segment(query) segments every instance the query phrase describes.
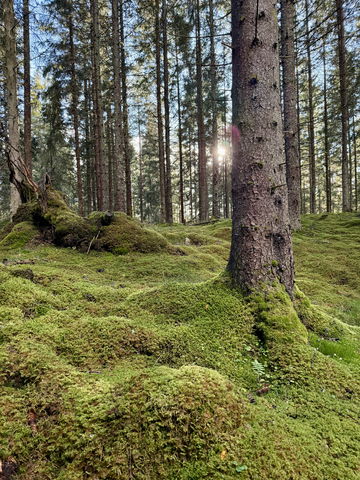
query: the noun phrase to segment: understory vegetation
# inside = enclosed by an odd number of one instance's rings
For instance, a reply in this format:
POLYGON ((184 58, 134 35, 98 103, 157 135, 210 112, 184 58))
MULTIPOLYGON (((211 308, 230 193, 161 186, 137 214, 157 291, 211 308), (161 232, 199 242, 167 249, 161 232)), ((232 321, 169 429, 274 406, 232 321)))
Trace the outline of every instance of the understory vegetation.
POLYGON ((26 480, 143 480, 251 479, 256 480, 355 480, 359 478, 360 418, 359 390, 360 284, 360 215, 348 214, 305 215, 302 228, 294 237, 297 287, 293 304, 281 288, 265 289, 262 295, 245 298, 231 284, 224 271, 229 252, 231 224, 228 220, 193 226, 173 225, 144 228, 124 215, 100 233, 96 213, 91 220, 94 227, 86 242, 99 242, 97 251, 78 244, 67 248, 54 246, 24 217, 11 229, 4 223, 0 235, 1 268, 0 273, 0 458, 11 479, 26 480))

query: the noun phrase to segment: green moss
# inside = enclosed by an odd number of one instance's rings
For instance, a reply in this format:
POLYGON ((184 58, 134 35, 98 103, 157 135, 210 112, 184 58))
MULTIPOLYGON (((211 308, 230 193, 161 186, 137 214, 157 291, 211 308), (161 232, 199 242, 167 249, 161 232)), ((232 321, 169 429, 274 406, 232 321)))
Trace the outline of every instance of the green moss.
POLYGON ((11 230, 0 242, 0 249, 17 249, 21 248, 25 246, 39 234, 38 230, 34 226, 33 224, 27 221, 24 221, 13 226, 11 230))

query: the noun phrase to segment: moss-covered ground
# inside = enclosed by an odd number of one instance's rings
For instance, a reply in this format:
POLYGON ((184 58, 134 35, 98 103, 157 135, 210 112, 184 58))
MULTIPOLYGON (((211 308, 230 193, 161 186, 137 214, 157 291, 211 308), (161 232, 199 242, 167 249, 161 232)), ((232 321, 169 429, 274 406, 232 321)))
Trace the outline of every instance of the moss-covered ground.
POLYGON ((264 291, 262 295, 244 299, 223 273, 229 250, 231 225, 228 220, 200 226, 151 226, 152 239, 161 238, 183 253, 175 256, 168 248, 155 253, 130 252, 122 255, 92 251, 87 255, 72 248, 59 248, 34 241, 32 226, 21 222, 15 231, 0 233, 0 326, 0 477, 22 480, 198 480, 202 479, 301 480, 355 480, 360 478, 359 334, 360 330, 360 218, 357 214, 305 216, 302 230, 294 236, 298 287, 293 304, 280 289, 264 291))

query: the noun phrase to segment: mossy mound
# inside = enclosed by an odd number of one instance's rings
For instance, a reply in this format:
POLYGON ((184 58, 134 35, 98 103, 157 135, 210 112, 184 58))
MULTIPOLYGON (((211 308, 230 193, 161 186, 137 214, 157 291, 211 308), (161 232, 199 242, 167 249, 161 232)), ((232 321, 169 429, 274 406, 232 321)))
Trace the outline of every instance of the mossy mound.
POLYGON ((17 249, 25 247, 32 240, 39 235, 39 232, 35 226, 31 222, 27 221, 23 221, 12 226, 10 231, 4 236, 0 242, 0 249, 17 249))

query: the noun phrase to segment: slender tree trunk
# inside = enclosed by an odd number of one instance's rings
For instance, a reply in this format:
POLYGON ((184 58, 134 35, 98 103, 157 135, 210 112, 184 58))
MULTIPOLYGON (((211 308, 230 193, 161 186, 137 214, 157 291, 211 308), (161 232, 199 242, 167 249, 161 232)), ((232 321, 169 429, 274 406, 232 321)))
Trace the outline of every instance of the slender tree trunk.
POLYGON ((297 111, 296 106, 297 95, 295 67, 295 46, 294 41, 295 19, 295 5, 294 0, 281 0, 281 34, 282 56, 282 73, 283 87, 284 109, 285 148, 286 162, 286 175, 288 190, 288 199, 290 223, 293 230, 300 229, 300 210, 301 206, 300 183, 300 164, 299 159, 297 111))
POLYGON ((332 195, 331 182, 330 159, 329 137, 328 116, 327 79, 326 62, 326 52, 325 45, 324 43, 323 52, 323 81, 324 103, 324 112, 323 116, 324 122, 324 150, 325 172, 325 180, 326 202, 326 211, 331 213, 332 209, 332 195))
POLYGON ((212 209, 212 213, 215 218, 220 218, 220 174, 218 148, 218 117, 217 94, 217 70, 216 63, 215 40, 216 31, 214 21, 214 17, 213 13, 214 7, 213 0, 209 0, 209 22, 210 44, 210 85, 211 107, 211 133, 212 141, 211 145, 212 163, 212 194, 213 200, 212 209))
POLYGON ((161 54, 160 31, 160 11, 159 0, 156 0, 155 19, 155 31, 156 53, 156 84, 157 106, 157 116, 158 138, 159 168, 160 192, 160 216, 162 222, 166 221, 166 213, 165 198, 166 194, 165 185, 165 177, 166 173, 165 169, 164 144, 162 110, 161 81, 161 54))
POLYGON ((232 187, 233 195, 233 228, 231 250, 228 268, 235 283, 246 292, 261 288, 261 284, 281 280, 290 296, 293 290, 294 272, 292 248, 288 210, 288 196, 287 192, 281 111, 280 103, 278 33, 276 3, 271 0, 262 0, 261 5, 261 16, 258 11, 256 2, 252 0, 232 0, 233 89, 233 131, 232 135, 233 149, 232 187))
POLYGON ((120 36, 121 74, 122 97, 123 117, 123 128, 124 150, 125 175, 126 189, 126 211, 129 216, 132 216, 133 212, 132 201, 132 192, 131 169, 131 156, 129 134, 129 117, 128 112, 127 89, 127 77, 125 47, 124 18, 124 1, 120 0, 120 36))
POLYGON ((202 66, 202 56, 201 33, 200 10, 200 5, 199 0, 197 0, 196 5, 196 74, 197 96, 196 95, 197 113, 198 139, 198 167, 199 177, 198 181, 199 197, 199 221, 208 221, 208 196, 207 173, 206 141, 204 120, 203 107, 203 89, 202 66))
POLYGON ((313 88, 312 65, 310 44, 309 25, 309 11, 308 0, 305 0, 306 22, 306 42, 307 58, 308 80, 308 97, 309 119, 308 127, 309 141, 309 163, 310 197, 310 213, 316 213, 316 173, 315 150, 314 116, 313 93, 313 88))
POLYGON ((92 52, 93 74, 93 99, 95 119, 94 131, 95 135, 95 160, 96 182, 97 207, 100 211, 104 209, 105 205, 104 198, 104 170, 103 147, 103 113, 101 87, 100 60, 99 12, 98 0, 91 0, 92 26, 92 52))
POLYGON ((167 0, 162 0, 162 40, 163 48, 164 92, 164 102, 165 124, 165 217, 166 223, 173 223, 172 200, 171 169, 171 156, 170 133, 170 115, 169 92, 169 76, 168 53, 167 22, 167 0))
POLYGON ((178 135, 179 157, 179 192, 180 212, 179 219, 180 223, 185 224, 184 203, 184 183, 183 150, 183 134, 181 112, 181 107, 180 84, 180 74, 178 57, 178 53, 176 48, 176 74, 177 96, 177 103, 178 125, 178 135))
POLYGON ((12 0, 3 0, 3 8, 5 36, 5 71, 7 102, 8 130, 8 139, 6 147, 7 156, 10 172, 10 178, 11 182, 10 189, 10 211, 11 217, 15 214, 22 201, 17 185, 21 184, 24 179, 24 164, 20 150, 19 126, 17 96, 17 69, 16 46, 16 24, 12 0))
POLYGON ((23 0, 23 32, 24 54, 24 161, 31 175, 32 169, 32 133, 31 128, 32 124, 31 119, 31 87, 30 64, 30 38, 29 19, 30 15, 29 6, 29 0, 23 0))
POLYGON ((71 112, 73 121, 76 165, 77 183, 77 193, 79 208, 79 214, 84 216, 84 205, 83 190, 81 166, 81 156, 80 149, 79 130, 78 99, 79 97, 76 70, 76 61, 74 41, 74 32, 72 12, 71 10, 69 13, 68 25, 69 37, 71 82, 71 112))
POLYGON ((143 167, 142 151, 142 147, 141 124, 140 111, 140 107, 138 104, 138 126, 139 148, 139 197, 140 219, 142 223, 144 220, 144 191, 143 193, 144 188, 143 167))
POLYGON ((354 207, 355 211, 358 211, 358 171, 357 156, 356 131, 355 116, 353 116, 353 142, 354 162, 354 189, 355 193, 354 198, 354 207))
POLYGON ((115 153, 115 163, 114 167, 115 175, 115 210, 119 211, 126 212, 126 185, 124 159, 124 139, 123 126, 122 101, 121 83, 120 60, 120 42, 119 21, 118 0, 112 0, 112 27, 113 55, 114 93, 114 113, 115 153))
POLYGON ((342 210, 346 212, 351 210, 350 201, 350 184, 348 158, 347 150, 348 134, 348 105, 347 90, 348 86, 347 82, 346 65, 346 53, 344 29, 344 21, 343 0, 336 0, 337 18, 338 42, 339 79, 340 83, 341 123, 342 121, 342 210))

